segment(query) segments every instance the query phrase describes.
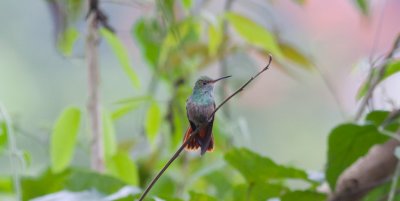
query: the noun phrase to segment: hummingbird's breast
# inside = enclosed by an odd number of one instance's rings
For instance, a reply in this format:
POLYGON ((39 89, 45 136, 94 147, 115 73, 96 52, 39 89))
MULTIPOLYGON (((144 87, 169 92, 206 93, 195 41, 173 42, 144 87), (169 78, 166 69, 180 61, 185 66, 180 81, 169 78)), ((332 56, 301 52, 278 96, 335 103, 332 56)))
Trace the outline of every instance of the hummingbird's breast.
POLYGON ((186 107, 187 113, 189 120, 198 126, 204 125, 204 124, 208 123, 208 119, 210 115, 211 115, 215 108, 215 104, 213 99, 212 96, 208 97, 204 97, 198 98, 191 96, 187 101, 186 107))

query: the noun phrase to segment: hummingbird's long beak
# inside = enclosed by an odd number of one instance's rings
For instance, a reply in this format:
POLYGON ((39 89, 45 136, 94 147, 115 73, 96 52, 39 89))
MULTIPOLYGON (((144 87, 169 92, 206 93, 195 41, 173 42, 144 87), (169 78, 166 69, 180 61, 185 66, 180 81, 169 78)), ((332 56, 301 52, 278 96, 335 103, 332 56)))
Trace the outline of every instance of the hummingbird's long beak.
POLYGON ((211 81, 211 83, 214 83, 223 79, 225 79, 231 77, 230 74, 229 76, 225 76, 211 81))

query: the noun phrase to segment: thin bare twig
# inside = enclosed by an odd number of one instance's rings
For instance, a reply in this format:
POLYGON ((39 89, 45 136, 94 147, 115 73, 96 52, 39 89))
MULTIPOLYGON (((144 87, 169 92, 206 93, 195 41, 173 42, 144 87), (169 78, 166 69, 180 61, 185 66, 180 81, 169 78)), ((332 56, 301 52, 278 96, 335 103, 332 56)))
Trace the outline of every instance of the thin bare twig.
MULTIPOLYGON (((198 127, 195 131, 194 130, 190 136, 180 147, 174 154, 166 164, 156 176, 150 183, 145 190, 139 199, 139 201, 142 201, 146 196, 153 186, 158 180, 161 176, 172 163, 179 155, 183 150, 186 145, 190 142, 193 137, 197 135, 199 131, 202 127, 198 127)), ((272 57, 273 56, 269 55, 269 60, 267 65, 259 72, 254 76, 249 79, 246 83, 231 95, 228 97, 221 103, 216 107, 209 117, 209 121, 212 119, 215 114, 223 105, 237 94, 242 91, 245 87, 262 73, 268 69, 272 61, 272 57)))
POLYGON ((370 85, 370 86, 364 98, 363 98, 359 108, 356 114, 355 119, 357 121, 360 119, 368 103, 372 96, 375 89, 381 80, 385 73, 390 59, 392 59, 396 49, 400 46, 400 34, 399 34, 396 39, 394 44, 388 55, 384 58, 385 62, 378 69, 378 75, 376 76, 374 75, 374 71, 372 70, 370 71, 370 75, 369 75, 367 84, 370 85))
POLYGON ((272 57, 273 56, 269 55, 269 60, 267 65, 258 73, 254 76, 249 79, 246 83, 231 95, 224 100, 213 112, 210 116, 210 120, 218 110, 228 101, 234 96, 240 92, 251 82, 262 73, 268 69, 272 61, 272 57))
POLYGON ((87 21, 87 29, 86 48, 87 64, 88 78, 88 82, 89 98, 87 107, 91 129, 92 136, 91 147, 91 167, 95 170, 102 172, 104 169, 103 139, 103 134, 101 125, 102 125, 101 117, 99 88, 100 76, 98 61, 98 44, 99 38, 98 27, 99 21, 98 12, 96 12, 98 4, 97 0, 90 0, 90 9, 92 9, 89 13, 87 21))

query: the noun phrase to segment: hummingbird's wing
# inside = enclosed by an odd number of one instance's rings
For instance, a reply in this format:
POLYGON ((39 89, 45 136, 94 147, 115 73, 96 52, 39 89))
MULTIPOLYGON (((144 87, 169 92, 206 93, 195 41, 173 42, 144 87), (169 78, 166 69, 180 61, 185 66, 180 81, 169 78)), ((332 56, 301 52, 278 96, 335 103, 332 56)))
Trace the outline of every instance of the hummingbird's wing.
MULTIPOLYGON (((211 152, 214 148, 214 140, 212 131, 214 119, 214 116, 213 116, 209 123, 205 126, 204 130, 202 129, 199 133, 199 137, 201 137, 200 143, 201 147, 201 155, 202 155, 207 151, 211 152)), ((215 102, 213 105, 213 110, 215 110, 215 102)))
MULTIPOLYGON (((201 155, 202 155, 207 151, 213 151, 214 147, 214 141, 212 131, 214 119, 214 116, 207 124, 205 127, 201 128, 198 134, 194 137, 191 140, 186 146, 185 149, 188 150, 196 150, 201 147, 201 155)), ((189 120, 190 125, 185 134, 184 138, 184 142, 190 138, 191 133, 197 129, 196 125, 188 118, 189 120)), ((215 104, 214 102, 212 110, 216 109, 215 108, 215 104)))

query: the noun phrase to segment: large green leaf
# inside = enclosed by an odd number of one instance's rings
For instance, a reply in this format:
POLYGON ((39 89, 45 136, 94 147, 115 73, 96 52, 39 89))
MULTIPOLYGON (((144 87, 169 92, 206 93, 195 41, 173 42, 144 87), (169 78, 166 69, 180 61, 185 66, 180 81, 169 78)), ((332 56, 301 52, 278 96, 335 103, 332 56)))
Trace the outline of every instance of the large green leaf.
POLYGON ((209 195, 205 194, 198 193, 194 192, 190 192, 190 200, 188 201, 217 201, 217 199, 209 195))
POLYGON ((291 61, 297 64, 307 70, 311 70, 313 69, 313 65, 309 58, 308 58, 302 53, 294 47, 288 44, 284 43, 279 43, 279 46, 282 51, 284 56, 291 61))
POLYGON ((87 170, 79 169, 74 169, 70 173, 68 177, 65 181, 65 189, 72 191, 85 191, 83 190, 94 188, 101 192, 105 194, 110 194, 115 192, 125 186, 126 184, 123 182, 110 176, 101 174, 87 170))
POLYGON ((79 108, 73 107, 69 107, 64 110, 60 116, 55 124, 51 138, 50 146, 51 164, 51 168, 53 172, 57 173, 62 171, 67 168, 73 156, 76 142, 76 140, 79 129, 81 118, 81 113, 79 108))
POLYGON ((152 145, 154 145, 154 142, 159 131, 161 125, 162 119, 161 111, 159 105, 156 103, 158 102, 153 101, 146 114, 145 127, 146 133, 149 140, 152 145))
POLYGON ((214 24, 210 24, 208 28, 208 52, 210 56, 217 54, 221 44, 223 41, 223 33, 222 28, 220 23, 219 23, 215 25, 214 24))
POLYGON ((285 193, 285 192, 289 190, 281 185, 275 184, 270 184, 262 182, 255 182, 257 183, 245 184, 241 184, 237 186, 233 189, 233 200, 236 201, 241 201, 245 200, 250 201, 254 201, 267 200, 271 198, 278 197, 285 193))
POLYGON ((56 174, 49 170, 43 172, 40 176, 36 177, 24 177, 21 182, 22 190, 23 200, 30 200, 37 197, 56 192, 63 190, 63 189, 76 192, 79 192, 87 190, 94 189, 104 194, 108 194, 115 193, 126 185, 125 183, 112 177, 87 170, 81 169, 69 169, 56 174))
POLYGON ((48 170, 42 173, 40 176, 36 177, 26 177, 22 178, 21 182, 22 192, 22 196, 24 201, 33 199, 34 198, 51 193, 59 191, 63 189, 65 185, 65 182, 70 174, 70 170, 68 168, 68 170, 55 174, 52 170, 48 170))
POLYGON ((277 41, 274 35, 268 30, 264 27, 258 24, 252 20, 238 13, 229 12, 226 14, 226 18, 230 23, 238 34, 250 44, 255 46, 260 47, 269 52, 273 55, 278 58, 282 57, 282 53, 277 41))
POLYGON ((79 33, 77 29, 74 27, 69 27, 62 33, 60 33, 58 41, 58 47, 61 52, 66 56, 71 56, 73 49, 75 43, 79 37, 79 33))
POLYGON ((281 197, 281 201, 325 201, 326 199, 326 195, 313 191, 293 191, 287 193, 281 197))
POLYGON ((149 20, 141 19, 136 22, 136 23, 133 30, 133 33, 136 39, 136 40, 141 48, 142 53, 144 57, 150 65, 151 67, 155 68, 157 64, 159 59, 160 49, 160 45, 162 42, 163 35, 161 34, 162 32, 161 28, 158 23, 157 20, 149 20))
POLYGON ((343 171, 353 163, 360 157, 366 154, 373 145, 385 142, 389 138, 383 135, 378 132, 375 126, 371 125, 367 125, 363 126, 352 124, 344 124, 340 125, 332 130, 329 136, 328 145, 328 159, 326 171, 326 178, 331 188, 331 189, 335 189, 337 179, 343 171))
MULTIPOLYGON (((381 79, 377 82, 379 83, 383 81, 394 74, 400 72, 400 60, 398 61, 394 61, 387 64, 385 72, 381 79)), ((357 94, 357 100, 361 99, 364 95, 365 96, 370 87, 370 84, 366 80, 361 86, 357 94)), ((371 74, 372 72, 372 76, 375 77, 379 76, 379 73, 376 68, 373 68, 371 74)))
POLYGON ((258 181, 263 182, 270 179, 285 179, 289 178, 298 179, 302 179, 307 180, 307 174, 302 170, 277 164, 269 158, 261 156, 249 150, 244 148, 234 149, 225 154, 225 159, 229 164, 235 168, 244 176, 246 180, 250 183, 258 181))
POLYGON ((104 152, 104 156, 106 160, 111 157, 113 157, 117 150, 117 143, 114 125, 111 115, 106 111, 103 111, 103 117, 102 121, 103 125, 103 138, 104 152))
POLYGON ((111 47, 114 53, 118 59, 121 65, 120 65, 125 73, 129 78, 133 86, 137 88, 140 86, 140 82, 138 76, 131 66, 129 57, 128 53, 123 44, 118 38, 118 37, 108 30, 104 28, 103 27, 100 31, 101 35, 104 37, 107 42, 111 47))
POLYGON ((128 154, 123 152, 119 152, 112 157, 113 158, 107 159, 107 171, 113 176, 129 184, 134 186, 138 186, 139 182, 138 174, 138 170, 134 162, 133 162, 128 154))

